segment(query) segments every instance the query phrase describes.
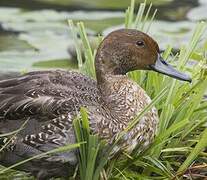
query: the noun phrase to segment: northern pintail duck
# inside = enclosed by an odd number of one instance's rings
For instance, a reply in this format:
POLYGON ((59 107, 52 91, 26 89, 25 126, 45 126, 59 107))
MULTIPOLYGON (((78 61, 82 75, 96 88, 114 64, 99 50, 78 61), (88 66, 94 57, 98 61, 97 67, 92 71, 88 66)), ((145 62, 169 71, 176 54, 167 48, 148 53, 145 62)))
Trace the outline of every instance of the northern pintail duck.
MULTIPOLYGON (((67 144, 71 144, 76 142, 72 121, 79 111, 80 107, 86 107, 89 115, 91 132, 98 134, 100 138, 105 139, 108 143, 112 143, 115 136, 120 132, 126 128, 129 123, 151 100, 144 90, 135 82, 129 79, 126 75, 127 72, 135 70, 153 70, 184 81, 190 81, 190 77, 177 71, 160 57, 158 44, 150 37, 146 34, 136 30, 126 29, 122 29, 113 32, 108 35, 99 46, 95 59, 95 65, 97 81, 77 72, 69 72, 60 70, 52 71, 41 71, 31 72, 16 78, 0 81, 0 133, 7 133, 16 130, 21 126, 23 122, 28 121, 23 129, 19 132, 14 140, 9 145, 0 156, 0 164, 8 166, 33 156, 67 144)), ((71 171, 72 172, 77 160, 76 151, 71 151, 52 155, 48 158, 37 159, 30 161, 20 167, 18 169, 30 172, 40 179, 52 177, 65 176, 71 171)), ((131 152, 135 146, 139 144, 146 147, 153 141, 158 123, 158 116, 156 108, 152 108, 138 123, 129 133, 123 144, 119 148, 131 152)), ((5 138, 2 142, 6 142, 5 138)))

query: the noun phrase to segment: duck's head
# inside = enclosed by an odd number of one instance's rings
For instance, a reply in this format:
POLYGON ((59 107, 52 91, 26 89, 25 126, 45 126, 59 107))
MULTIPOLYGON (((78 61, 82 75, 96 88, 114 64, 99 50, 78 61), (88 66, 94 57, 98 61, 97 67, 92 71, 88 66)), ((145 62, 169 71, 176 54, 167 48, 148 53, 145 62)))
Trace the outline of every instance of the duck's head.
POLYGON ((97 80, 101 81, 105 74, 118 75, 125 74, 130 71, 137 70, 152 70, 172 77, 180 80, 187 81, 191 82, 191 78, 187 75, 178 71, 175 69, 165 61, 163 59, 160 54, 159 47, 157 43, 151 37, 144 33, 140 31, 129 29, 121 29, 112 32, 105 38, 99 47, 97 52, 95 65, 96 67, 97 80))

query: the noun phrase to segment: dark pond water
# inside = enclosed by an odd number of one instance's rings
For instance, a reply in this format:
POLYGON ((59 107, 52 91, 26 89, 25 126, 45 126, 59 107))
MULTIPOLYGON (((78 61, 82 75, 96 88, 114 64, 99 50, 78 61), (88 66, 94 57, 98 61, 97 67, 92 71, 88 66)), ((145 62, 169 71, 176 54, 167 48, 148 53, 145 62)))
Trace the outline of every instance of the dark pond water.
MULTIPOLYGON (((13 71, 27 71, 35 69, 52 68, 76 68, 76 63, 71 60, 73 48, 73 43, 66 20, 72 18, 75 22, 82 20, 87 28, 87 32, 92 36, 100 33, 104 35, 116 28, 123 27, 124 19, 124 11, 131 1, 123 0, 92 0, 88 1, 82 0, 31 0, 27 1, 23 0, 0 0, 0 72, 13 71)), ((192 34, 192 31, 198 21, 203 20, 207 20, 207 0, 156 0, 147 2, 153 2, 153 9, 157 8, 158 12, 155 20, 150 29, 150 33, 159 43, 163 49, 169 44, 176 48, 188 42, 192 34)), ((144 1, 136 1, 138 9, 138 3, 144 1)))

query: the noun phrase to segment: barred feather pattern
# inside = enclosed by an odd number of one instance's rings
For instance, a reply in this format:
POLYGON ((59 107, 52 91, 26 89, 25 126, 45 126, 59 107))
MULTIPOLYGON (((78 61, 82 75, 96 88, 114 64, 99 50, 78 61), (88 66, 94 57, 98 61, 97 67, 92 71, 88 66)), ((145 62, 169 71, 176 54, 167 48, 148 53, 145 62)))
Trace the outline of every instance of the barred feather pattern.
MULTIPOLYGON (((95 81, 77 72, 69 72, 59 70, 55 71, 39 71, 28 73, 22 76, 4 81, 0 81, 0 133, 7 133, 18 129, 27 120, 25 127, 18 133, 15 140, 8 147, 4 149, 4 153, 0 157, 0 162, 6 165, 10 165, 19 161, 64 145, 76 143, 72 122, 74 118, 79 115, 80 107, 86 107, 88 110, 91 131, 95 134, 111 143, 113 142, 119 132, 126 128, 130 121, 151 101, 143 89, 125 76, 107 77, 105 83, 98 87, 95 81)), ((155 134, 158 120, 157 112, 155 108, 148 112, 132 130, 123 137, 122 143, 115 147, 114 153, 123 150, 130 152, 137 146, 147 147, 153 139, 155 134)), ((68 152, 61 153, 41 159, 41 162, 44 162, 44 166, 34 165, 37 160, 33 160, 31 163, 24 166, 23 170, 31 172, 37 176, 42 178, 52 176, 61 175, 66 163, 71 168, 77 163, 76 150, 68 152), (55 173, 50 173, 52 168, 55 173)))

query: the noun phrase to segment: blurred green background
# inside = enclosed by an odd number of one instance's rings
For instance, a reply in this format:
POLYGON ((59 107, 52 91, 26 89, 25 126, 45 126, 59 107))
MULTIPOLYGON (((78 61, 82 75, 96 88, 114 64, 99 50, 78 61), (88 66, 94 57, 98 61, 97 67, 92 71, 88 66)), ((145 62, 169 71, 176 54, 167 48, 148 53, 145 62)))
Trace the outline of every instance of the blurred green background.
MULTIPOLYGON (((76 68, 76 61, 73 61, 75 53, 71 36, 67 23, 67 19, 72 19, 76 22, 80 20, 84 22, 91 40, 93 36, 99 34, 105 35, 117 28, 123 27, 125 10, 130 3, 130 0, 42 0, 0 0, 0 73, 15 71, 27 71, 47 68, 76 68)), ((153 9, 157 8, 158 10, 155 20, 150 29, 150 33, 159 43, 161 49, 165 49, 169 43, 175 48, 178 48, 187 42, 192 34, 192 31, 198 21, 203 20, 207 20, 207 0, 155 0, 151 1, 147 0, 147 4, 153 3, 153 9)), ((136 1, 136 10, 139 6, 139 3, 144 1, 136 1)))

